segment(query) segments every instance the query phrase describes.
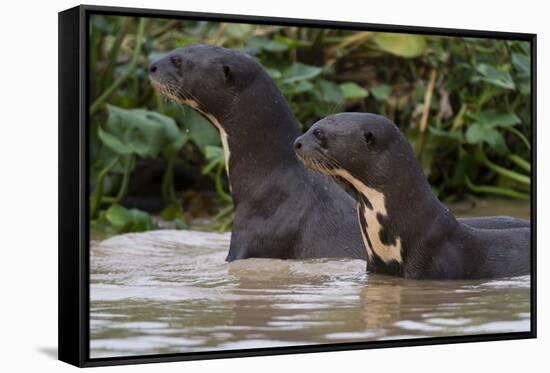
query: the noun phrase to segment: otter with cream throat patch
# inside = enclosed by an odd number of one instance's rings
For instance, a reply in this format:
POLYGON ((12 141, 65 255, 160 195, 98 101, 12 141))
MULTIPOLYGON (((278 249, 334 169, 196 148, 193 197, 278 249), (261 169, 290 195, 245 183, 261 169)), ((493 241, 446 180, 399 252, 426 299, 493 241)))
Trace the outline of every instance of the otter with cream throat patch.
POLYGON ((433 193, 410 145, 394 123, 382 116, 364 113, 343 113, 327 117, 314 124, 306 133, 295 141, 295 151, 306 166, 321 173, 341 179, 356 191, 358 220, 368 258, 368 269, 374 272, 419 279, 459 279, 492 278, 527 274, 530 270, 530 222, 508 217, 485 218, 489 221, 498 220, 490 226, 505 226, 501 229, 482 229, 469 226, 461 219, 456 219, 433 193))

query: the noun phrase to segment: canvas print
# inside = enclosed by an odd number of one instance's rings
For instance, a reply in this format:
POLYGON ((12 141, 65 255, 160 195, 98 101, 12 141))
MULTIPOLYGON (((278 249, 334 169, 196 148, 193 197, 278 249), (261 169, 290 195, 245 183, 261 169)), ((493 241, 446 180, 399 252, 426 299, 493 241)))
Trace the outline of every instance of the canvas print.
POLYGON ((407 340, 531 331, 531 199, 532 127, 531 46, 529 41, 321 27, 91 14, 87 30, 89 189, 89 358, 101 358, 407 340))

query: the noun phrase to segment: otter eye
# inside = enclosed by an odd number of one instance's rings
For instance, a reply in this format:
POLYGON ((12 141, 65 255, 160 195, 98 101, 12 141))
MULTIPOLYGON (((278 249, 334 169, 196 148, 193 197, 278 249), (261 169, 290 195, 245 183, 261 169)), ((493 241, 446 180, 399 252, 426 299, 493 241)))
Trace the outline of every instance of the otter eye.
POLYGON ((229 66, 225 65, 223 65, 223 70, 224 76, 226 80, 230 80, 231 78, 231 70, 229 66))
POLYGON ((327 149, 327 140, 325 134, 323 130, 319 128, 318 128, 313 131, 314 138, 315 136, 319 142, 319 144, 322 148, 327 149))
POLYGON ((321 140, 325 139, 325 137, 324 133, 322 129, 321 129, 318 128, 313 131, 313 134, 317 139, 321 140))
POLYGON ((182 61, 180 57, 176 55, 172 56, 170 58, 171 63, 177 68, 180 68, 182 64, 182 61))
POLYGON ((366 142, 369 147, 373 146, 375 143, 375 137, 373 133, 371 132, 367 132, 363 134, 366 142))

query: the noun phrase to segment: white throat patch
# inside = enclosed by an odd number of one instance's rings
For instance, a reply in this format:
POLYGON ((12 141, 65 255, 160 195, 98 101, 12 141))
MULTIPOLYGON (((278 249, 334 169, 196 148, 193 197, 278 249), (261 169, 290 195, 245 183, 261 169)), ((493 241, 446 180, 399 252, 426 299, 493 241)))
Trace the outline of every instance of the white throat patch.
MULTIPOLYGON (((228 137, 226 132, 221 125, 218 119, 211 114, 207 113, 200 109, 198 104, 195 100, 189 99, 184 100, 178 97, 169 89, 163 88, 162 84, 158 83, 153 80, 153 84, 156 88, 160 90, 163 95, 180 104, 189 106, 203 115, 219 130, 222 146, 224 153, 226 172, 229 179, 229 164, 230 152, 228 144, 228 137)), ((231 185, 229 182, 229 187, 231 190, 231 185)))
POLYGON ((228 144, 228 137, 226 132, 219 121, 211 113, 207 113, 200 109, 196 101, 191 100, 187 100, 183 101, 180 100, 181 103, 189 106, 203 115, 219 130, 220 136, 221 141, 224 154, 226 172, 229 179, 229 164, 230 152, 228 144))
POLYGON ((351 175, 348 171, 341 169, 331 170, 331 174, 341 177, 347 181, 369 201, 372 206, 372 210, 366 206, 363 210, 360 203, 357 204, 357 214, 363 213, 367 226, 366 231, 368 235, 368 240, 365 234, 363 226, 361 230, 364 244, 367 250, 368 257, 372 260, 373 252, 386 263, 394 260, 399 263, 403 263, 402 254, 402 246, 400 237, 396 238, 396 245, 387 245, 381 242, 380 235, 382 228, 377 218, 377 213, 387 217, 387 212, 385 204, 385 195, 376 190, 368 187, 363 183, 351 175), (369 239, 372 246, 369 245, 369 239))

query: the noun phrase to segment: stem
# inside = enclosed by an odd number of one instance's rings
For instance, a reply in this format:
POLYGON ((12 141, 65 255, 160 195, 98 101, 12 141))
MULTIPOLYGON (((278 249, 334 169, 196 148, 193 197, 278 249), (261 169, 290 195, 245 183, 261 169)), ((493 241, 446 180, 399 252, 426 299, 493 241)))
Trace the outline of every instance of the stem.
POLYGON ((528 139, 517 129, 513 127, 506 127, 506 129, 516 135, 525 145, 528 149, 529 150, 531 150, 531 145, 528 139))
POLYGON ((416 154, 419 159, 421 157, 428 121, 430 108, 437 75, 437 71, 433 68, 430 72, 430 76, 424 99, 423 109, 422 114, 420 121, 420 131, 418 140, 416 143, 416 154))
POLYGON ((467 104, 463 103, 454 119, 451 127, 451 131, 457 130, 461 128, 462 127, 464 122, 463 120, 464 114, 465 114, 467 109, 467 104))
POLYGON ((112 47, 110 51, 109 50, 108 62, 107 66, 103 75, 102 83, 101 87, 103 88, 106 84, 103 84, 108 81, 113 79, 113 75, 114 67, 116 63, 116 58, 118 54, 121 45, 124 38, 124 28, 121 21, 121 23, 119 23, 117 35, 112 47))
POLYGON ((215 220, 219 220, 230 214, 233 211, 234 207, 232 204, 225 207, 216 214, 213 218, 215 220))
POLYGON ((477 185, 473 184, 471 180, 466 176, 465 181, 466 186, 471 190, 476 193, 480 193, 489 194, 499 195, 513 198, 518 199, 526 200, 530 199, 530 195, 526 193, 519 192, 514 190, 503 188, 486 185, 477 185))
POLYGON ((482 161, 488 168, 502 176, 506 177, 510 179, 523 184, 529 185, 531 184, 530 177, 513 171, 509 170, 494 163, 487 159, 485 155, 482 151, 480 154, 482 161))
POLYGON ((525 171, 529 173, 531 173, 531 166, 530 162, 527 161, 518 155, 516 154, 511 154, 509 155, 508 156, 509 160, 525 171))
POLYGON ((228 220, 219 226, 218 230, 219 232, 223 232, 227 231, 228 228, 231 223, 232 223, 232 219, 228 219, 228 220))
POLYGON ((157 38, 179 23, 179 21, 168 21, 164 26, 159 29, 152 35, 153 39, 155 39, 157 38))
POLYGON ((126 193, 128 188, 129 178, 131 171, 133 165, 134 157, 135 156, 131 155, 127 158, 125 165, 123 177, 119 191, 116 197, 115 198, 115 203, 117 203, 124 197, 126 193))
POLYGON ((120 159, 120 156, 116 156, 105 168, 103 168, 98 175, 96 189, 93 197, 91 202, 90 215, 92 219, 95 216, 101 202, 103 191, 103 186, 104 180, 109 171, 117 164, 120 159))
POLYGON ((169 202, 175 199, 173 187, 173 170, 176 157, 171 155, 167 160, 167 167, 165 172, 163 176, 161 187, 161 191, 164 202, 169 202))
POLYGON ((112 197, 113 196, 105 196, 101 198, 101 202, 111 204, 119 203, 126 194, 128 189, 129 177, 133 166, 134 156, 130 155, 125 162, 123 178, 118 192, 116 196, 112 197))
POLYGON ((94 101, 90 108, 90 115, 94 114, 109 97, 132 75, 137 66, 139 55, 143 42, 143 38, 145 22, 145 18, 140 18, 135 43, 133 54, 131 61, 125 73, 118 78, 115 82, 101 94, 101 96, 94 101))
POLYGON ((216 191, 223 201, 228 202, 232 202, 232 200, 231 196, 226 193, 223 188, 222 181, 222 172, 224 169, 224 164, 220 163, 217 168, 215 176, 215 183, 216 191))

